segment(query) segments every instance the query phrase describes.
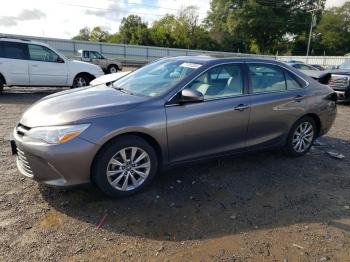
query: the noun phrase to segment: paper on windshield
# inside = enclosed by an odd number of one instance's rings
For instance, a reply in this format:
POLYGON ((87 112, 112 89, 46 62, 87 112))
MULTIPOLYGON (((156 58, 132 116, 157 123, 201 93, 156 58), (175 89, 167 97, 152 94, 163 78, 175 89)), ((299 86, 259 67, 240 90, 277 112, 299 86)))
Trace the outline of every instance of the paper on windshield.
POLYGON ((193 63, 189 63, 185 62, 186 63, 183 63, 179 66, 183 67, 195 69, 197 69, 203 65, 193 63))

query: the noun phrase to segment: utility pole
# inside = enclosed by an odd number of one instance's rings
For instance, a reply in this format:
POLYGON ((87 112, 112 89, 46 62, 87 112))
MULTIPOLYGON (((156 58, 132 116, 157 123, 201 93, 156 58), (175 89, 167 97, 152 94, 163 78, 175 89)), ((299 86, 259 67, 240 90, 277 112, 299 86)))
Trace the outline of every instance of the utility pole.
POLYGON ((308 12, 312 13, 311 14, 311 18, 312 18, 311 20, 309 36, 308 41, 307 49, 307 53, 306 54, 308 60, 308 58, 310 49, 312 34, 313 28, 316 24, 316 16, 315 14, 317 10, 318 12, 318 9, 314 9, 308 12))
POLYGON ((306 57, 306 61, 308 62, 308 58, 310 50, 312 34, 313 30, 313 27, 316 26, 316 22, 317 16, 316 18, 316 13, 321 10, 320 0, 317 1, 317 6, 316 8, 309 11, 307 12, 311 13, 311 20, 309 36, 308 41, 306 57))

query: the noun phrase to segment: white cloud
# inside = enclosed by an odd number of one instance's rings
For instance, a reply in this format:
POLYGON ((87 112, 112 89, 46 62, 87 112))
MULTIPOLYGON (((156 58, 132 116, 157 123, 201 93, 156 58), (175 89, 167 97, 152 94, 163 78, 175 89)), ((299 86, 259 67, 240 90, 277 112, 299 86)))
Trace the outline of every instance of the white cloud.
POLYGON ((334 7, 336 6, 340 6, 344 4, 347 0, 327 0, 326 3, 326 8, 334 7))

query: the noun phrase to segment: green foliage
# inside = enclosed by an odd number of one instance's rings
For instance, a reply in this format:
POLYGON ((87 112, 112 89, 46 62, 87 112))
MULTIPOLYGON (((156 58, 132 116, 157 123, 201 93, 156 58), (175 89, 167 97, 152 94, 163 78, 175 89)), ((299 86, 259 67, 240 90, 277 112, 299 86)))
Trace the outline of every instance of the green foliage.
POLYGON ((329 10, 325 11, 319 24, 316 29, 316 33, 319 37, 320 42, 323 47, 328 54, 342 55, 345 53, 350 53, 350 2, 346 2, 342 7, 333 8, 329 10))
POLYGON ((177 15, 166 14, 158 20, 153 22, 150 26, 137 15, 130 15, 122 19, 118 32, 111 34, 97 26, 91 30, 86 27, 80 30, 78 35, 72 39, 79 40, 144 45, 150 45, 166 47, 227 51, 245 53, 280 54, 292 54, 305 55, 311 20, 310 10, 318 9, 316 13, 318 24, 312 36, 311 54, 316 55, 323 54, 324 50, 329 54, 342 55, 350 52, 350 2, 345 3, 342 7, 334 8, 324 11, 325 0, 280 0, 276 1, 266 0, 212 0, 208 14, 203 23, 199 22, 198 7, 190 6, 181 10, 177 15))

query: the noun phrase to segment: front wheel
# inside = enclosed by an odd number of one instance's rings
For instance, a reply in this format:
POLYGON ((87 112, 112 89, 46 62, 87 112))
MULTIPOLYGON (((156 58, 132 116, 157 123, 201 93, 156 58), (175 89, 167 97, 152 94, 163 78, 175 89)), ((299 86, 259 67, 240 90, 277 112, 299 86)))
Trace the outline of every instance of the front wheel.
POLYGON ((139 191, 149 184, 154 178, 157 172, 158 166, 157 156, 152 146, 147 143, 144 139, 136 136, 124 136, 112 141, 99 152, 94 162, 92 170, 92 180, 98 187, 102 191, 106 194, 112 197, 121 197, 131 195, 139 191))
POLYGON ((292 156, 301 156, 307 153, 310 149, 315 139, 317 134, 317 130, 315 122, 312 117, 306 116, 297 121, 293 126, 288 137, 286 148, 287 153, 292 156))
POLYGON ((77 88, 81 87, 88 86, 90 81, 89 80, 87 76, 83 75, 79 75, 74 78, 72 88, 77 88))

